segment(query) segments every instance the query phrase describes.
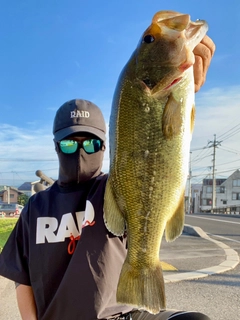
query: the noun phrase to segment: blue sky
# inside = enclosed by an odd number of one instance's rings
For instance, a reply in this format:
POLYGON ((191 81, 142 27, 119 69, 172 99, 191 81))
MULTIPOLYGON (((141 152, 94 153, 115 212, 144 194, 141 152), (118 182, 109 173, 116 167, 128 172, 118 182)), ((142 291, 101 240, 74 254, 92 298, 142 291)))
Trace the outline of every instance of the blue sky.
MULTIPOLYGON (((0 37, 1 41, 0 60, 0 184, 19 186, 24 182, 36 180, 35 171, 40 169, 53 178, 57 178, 58 164, 52 141, 52 123, 57 108, 66 101, 75 98, 82 98, 94 101, 102 110, 107 123, 109 119, 112 97, 119 74, 135 48, 141 35, 148 26, 154 13, 161 10, 173 10, 190 14, 192 19, 206 19, 209 25, 208 35, 215 41, 217 49, 210 68, 206 84, 196 96, 197 118, 192 144, 192 160, 193 182, 199 182, 211 172, 213 148, 202 149, 217 135, 217 140, 222 142, 217 151, 216 161, 217 167, 217 176, 222 177, 229 176, 234 170, 240 167, 240 120, 239 116, 240 100, 240 66, 239 62, 240 52, 239 38, 240 32, 240 0, 222 1, 168 0, 130 0, 126 1, 112 0, 97 1, 93 0, 84 1, 78 0, 44 0, 40 1, 30 0, 1 0, 0 21, 0 37)), ((108 171, 108 152, 106 152, 103 170, 108 171)))

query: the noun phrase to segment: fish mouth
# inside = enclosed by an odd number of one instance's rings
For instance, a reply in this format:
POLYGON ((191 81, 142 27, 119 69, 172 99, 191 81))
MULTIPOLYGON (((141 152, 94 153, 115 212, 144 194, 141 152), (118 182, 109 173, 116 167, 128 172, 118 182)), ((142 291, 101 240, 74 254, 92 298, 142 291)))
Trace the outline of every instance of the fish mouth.
POLYGON ((181 81, 182 77, 181 77, 174 79, 168 86, 163 89, 166 90, 170 88, 176 84, 181 81))
MULTIPOLYGON (((155 89, 154 88, 158 86, 158 83, 152 82, 150 79, 146 78, 147 79, 143 79, 142 82, 151 90, 155 89)), ((174 79, 172 82, 165 87, 164 86, 163 90, 167 90, 176 84, 181 81, 182 77, 181 77, 174 79)))

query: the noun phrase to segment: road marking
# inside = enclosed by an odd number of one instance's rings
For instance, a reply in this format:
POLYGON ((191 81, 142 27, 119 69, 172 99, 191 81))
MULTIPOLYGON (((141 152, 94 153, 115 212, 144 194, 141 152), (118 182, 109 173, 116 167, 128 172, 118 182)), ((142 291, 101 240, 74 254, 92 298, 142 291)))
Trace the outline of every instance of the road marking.
POLYGON ((216 219, 201 217, 191 215, 187 215, 187 217, 202 219, 215 221, 220 222, 222 222, 234 224, 240 224, 240 222, 231 221, 216 219))
POLYGON ((240 243, 240 241, 229 238, 214 234, 208 233, 206 233, 210 236, 212 236, 216 237, 230 241, 238 243, 240 243))

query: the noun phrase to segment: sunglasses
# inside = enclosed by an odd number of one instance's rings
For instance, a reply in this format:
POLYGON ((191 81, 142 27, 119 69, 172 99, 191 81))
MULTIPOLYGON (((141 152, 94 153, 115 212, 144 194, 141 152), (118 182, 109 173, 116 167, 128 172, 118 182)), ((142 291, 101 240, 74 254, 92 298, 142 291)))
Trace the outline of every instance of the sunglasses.
POLYGON ((88 154, 92 154, 97 152, 102 149, 102 144, 103 142, 99 139, 86 139, 85 141, 79 142, 72 140, 62 140, 59 142, 59 146, 61 151, 66 154, 72 154, 76 152, 79 148, 83 148, 86 153, 88 154))

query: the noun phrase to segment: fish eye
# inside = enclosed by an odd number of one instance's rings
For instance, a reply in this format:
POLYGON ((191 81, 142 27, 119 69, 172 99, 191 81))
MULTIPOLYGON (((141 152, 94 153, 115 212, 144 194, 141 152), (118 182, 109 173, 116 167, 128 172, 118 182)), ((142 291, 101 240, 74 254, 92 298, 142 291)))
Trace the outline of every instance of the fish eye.
POLYGON ((147 35, 143 38, 142 42, 149 43, 151 43, 155 41, 155 38, 151 35, 147 35))

